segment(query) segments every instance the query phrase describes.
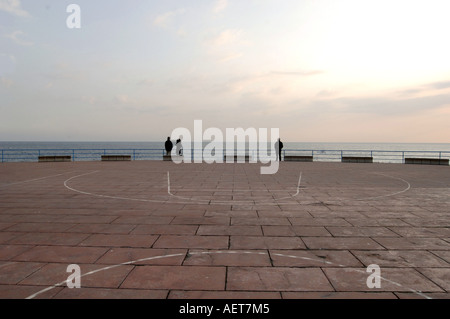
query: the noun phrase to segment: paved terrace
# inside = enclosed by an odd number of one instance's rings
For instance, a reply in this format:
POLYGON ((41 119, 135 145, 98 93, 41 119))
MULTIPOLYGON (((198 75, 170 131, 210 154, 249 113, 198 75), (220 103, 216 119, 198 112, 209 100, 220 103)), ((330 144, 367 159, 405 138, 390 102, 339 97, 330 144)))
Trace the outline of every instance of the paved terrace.
POLYGON ((450 168, 441 166, 390 164, 298 163, 282 162, 276 175, 259 175, 260 164, 176 164, 160 161, 135 161, 129 162, 23 163, 0 163, 0 298, 448 298, 450 290, 450 168), (71 264, 79 264, 81 271, 81 289, 68 289, 66 281, 69 275, 66 268, 71 264), (369 288, 366 283, 369 274, 365 270, 372 264, 379 265, 381 272, 380 288, 369 288))

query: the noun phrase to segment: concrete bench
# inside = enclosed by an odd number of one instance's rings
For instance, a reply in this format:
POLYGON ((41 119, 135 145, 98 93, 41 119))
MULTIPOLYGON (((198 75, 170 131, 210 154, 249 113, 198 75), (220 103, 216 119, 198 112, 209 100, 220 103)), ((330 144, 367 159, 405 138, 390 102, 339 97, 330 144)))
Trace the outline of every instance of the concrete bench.
POLYGON ((411 164, 430 165, 449 165, 449 159, 445 159, 429 158, 405 158, 405 164, 411 164))
POLYGON ((163 155, 163 161, 173 161, 180 162, 184 160, 184 156, 176 155, 163 155))
POLYGON ((250 162, 251 158, 251 156, 247 155, 243 156, 245 155, 225 155, 224 157, 224 161, 225 163, 229 162, 227 160, 231 159, 234 162, 250 162))
POLYGON ((131 161, 131 155, 102 155, 101 158, 102 161, 131 161))
POLYGON ((342 162, 345 163, 373 163, 373 157, 365 157, 347 156, 343 156, 342 158, 342 162))
POLYGON ((288 155, 290 156, 285 155, 284 157, 284 161, 302 162, 313 162, 313 156, 294 156, 288 155))
POLYGON ((41 162, 70 162, 72 161, 72 157, 70 156, 39 156, 38 161, 41 162))

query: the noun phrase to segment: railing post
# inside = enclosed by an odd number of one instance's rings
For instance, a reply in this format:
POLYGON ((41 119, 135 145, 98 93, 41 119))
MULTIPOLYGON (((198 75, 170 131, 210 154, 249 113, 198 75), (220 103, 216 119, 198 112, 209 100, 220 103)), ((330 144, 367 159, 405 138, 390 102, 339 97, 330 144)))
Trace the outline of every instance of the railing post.
POLYGON ((133 160, 136 160, 136 151, 137 150, 133 149, 133 160))
POLYGON ((2 148, 2 164, 4 161, 4 151, 2 148))
POLYGON ((72 156, 74 163, 75 161, 75 149, 72 149, 72 156))

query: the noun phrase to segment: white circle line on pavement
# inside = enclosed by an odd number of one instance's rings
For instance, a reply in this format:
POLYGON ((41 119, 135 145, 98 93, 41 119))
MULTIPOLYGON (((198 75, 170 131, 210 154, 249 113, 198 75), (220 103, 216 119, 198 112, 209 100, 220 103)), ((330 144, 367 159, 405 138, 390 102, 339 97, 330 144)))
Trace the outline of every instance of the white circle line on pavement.
MULTIPOLYGON (((191 200, 187 198, 181 198, 181 201, 177 201, 171 202, 170 199, 172 197, 176 199, 175 195, 170 193, 170 180, 169 173, 167 174, 168 178, 168 198, 164 200, 137 198, 117 196, 98 194, 79 190, 69 186, 69 182, 77 178, 93 174, 100 172, 101 171, 94 171, 74 176, 68 179, 63 183, 66 188, 72 191, 85 195, 103 198, 106 198, 118 200, 125 200, 143 202, 163 203, 172 204, 203 204, 207 205, 211 204, 224 205, 258 205, 260 201, 217 201, 213 199, 203 200, 199 199, 191 200)), ((275 206, 282 205, 299 205, 299 202, 277 202, 273 203, 261 203, 264 205, 271 205, 275 206)), ((296 194, 283 198, 291 198, 298 195, 300 190, 300 186, 298 184, 296 194)), ((301 175, 300 173, 299 184, 301 179, 301 175)), ((272 199, 276 201, 276 199, 272 199)))
MULTIPOLYGON (((185 253, 172 254, 156 256, 149 257, 108 266, 82 274, 80 278, 94 274, 103 271, 123 266, 134 264, 140 262, 166 258, 184 256, 189 255, 212 254, 249 254, 268 255, 270 258, 270 253, 266 252, 256 251, 258 252, 250 251, 226 250, 220 250, 218 251, 193 251, 185 253)), ((282 257, 300 259, 332 265, 342 268, 347 266, 341 264, 337 264, 333 263, 333 262, 306 257, 284 254, 274 253, 271 255, 282 257)), ((426 299, 433 299, 422 292, 406 287, 399 283, 385 278, 380 275, 380 279, 384 280, 399 287, 403 287, 407 289, 411 292, 416 294, 426 299)), ((24 299, 33 299, 37 296, 53 289, 67 284, 67 280, 65 280, 41 290, 29 296, 24 299)), ((354 271, 362 273, 367 274, 367 272, 359 269, 354 269, 354 271)))
MULTIPOLYGON (((173 254, 157 256, 150 257, 136 260, 122 263, 105 267, 95 270, 89 272, 84 274, 80 275, 80 278, 102 271, 103 271, 119 267, 145 261, 150 261, 150 260, 166 258, 173 257, 183 256, 186 254, 182 254, 180 253, 178 254, 173 254)), ((45 292, 60 286, 62 286, 67 283, 67 280, 64 280, 64 281, 48 287, 36 293, 31 295, 24 299, 32 299, 41 294, 45 292)))
POLYGON ((70 190, 82 194, 95 197, 119 200, 125 200, 141 202, 147 202, 173 204, 188 204, 211 205, 261 205, 268 206, 291 205, 331 204, 336 203, 340 203, 348 201, 367 201, 390 197, 404 193, 412 188, 411 187, 410 183, 402 178, 386 175, 379 173, 373 173, 389 178, 399 180, 405 183, 407 186, 406 188, 396 192, 378 196, 356 199, 342 199, 335 201, 315 201, 303 203, 298 201, 283 202, 282 200, 293 199, 300 193, 302 173, 300 172, 298 183, 296 189, 296 193, 292 195, 278 199, 274 198, 267 202, 263 200, 254 200, 240 201, 226 200, 202 199, 177 196, 173 194, 171 189, 170 174, 171 173, 167 172, 167 188, 168 198, 164 199, 151 199, 116 196, 93 193, 80 190, 69 186, 69 182, 74 179, 100 172, 99 170, 90 172, 71 177, 64 182, 64 186, 70 190), (170 201, 170 198, 173 198, 177 201, 170 201))
POLYGON ((404 189, 400 191, 392 193, 385 195, 383 195, 372 197, 357 199, 354 200, 359 201, 373 200, 383 198, 390 197, 404 193, 410 190, 411 188, 411 184, 407 181, 404 179, 398 177, 386 175, 381 173, 372 173, 378 175, 379 175, 393 179, 399 180, 405 183, 406 183, 407 187, 404 189))
MULTIPOLYGON (((278 202, 279 201, 296 197, 299 193, 302 174, 300 171, 298 182, 296 188, 296 193, 292 195, 279 198, 275 198, 268 200, 258 200, 258 203, 251 203, 251 201, 246 201, 232 200, 233 201, 225 200, 223 201, 219 200, 213 202, 217 204, 219 203, 223 203, 227 205, 231 203, 232 204, 251 204, 256 205, 260 204, 267 205, 267 204, 272 205, 276 205, 283 204, 278 202), (273 203, 274 200, 277 203, 273 203), (269 201, 272 203, 267 203, 269 201)), ((213 199, 193 199, 188 197, 184 197, 173 194, 171 191, 170 173, 168 170, 167 172, 168 194, 173 197, 181 199, 195 202, 200 201, 198 202, 210 203, 213 199)))
POLYGON ((67 172, 59 174, 47 176, 23 181, 15 182, 7 184, 0 185, 0 188, 3 188, 15 185, 19 185, 21 184, 33 182, 47 179, 64 175, 71 173, 73 173, 73 171, 69 172, 67 172))

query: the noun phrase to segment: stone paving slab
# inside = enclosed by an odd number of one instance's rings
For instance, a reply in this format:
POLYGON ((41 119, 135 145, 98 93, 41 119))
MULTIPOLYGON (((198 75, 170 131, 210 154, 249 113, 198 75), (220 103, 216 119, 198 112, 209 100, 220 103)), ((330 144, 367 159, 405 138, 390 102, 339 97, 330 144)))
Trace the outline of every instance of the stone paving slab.
POLYGON ((394 294, 389 292, 378 292, 372 293, 374 292, 282 292, 283 299, 384 299, 395 299, 399 298, 394 294))
MULTIPOLYGON (((110 288, 118 288, 123 281, 132 270, 135 267, 130 265, 125 265, 101 271, 97 271, 106 267, 102 266, 104 265, 79 264, 82 273, 88 273, 93 272, 92 274, 81 277, 82 287, 110 288)), ((67 265, 60 263, 48 263, 19 282, 18 284, 40 286, 48 287, 66 280, 71 273, 67 273, 67 265)))
POLYGON ((96 264, 111 265, 129 264, 131 261, 133 265, 181 265, 185 259, 187 251, 187 249, 166 249, 144 248, 112 248, 97 260, 96 264))
MULTIPOLYGON (((391 268, 383 267, 381 273, 380 288, 384 291, 391 291, 406 292, 410 291, 427 292, 445 292, 442 288, 435 283, 429 278, 423 275, 413 268, 391 268)), ((335 288, 339 291, 371 291, 375 288, 370 288, 365 284, 368 277, 366 268, 324 268, 323 270, 327 277, 335 288)))
POLYGON ((186 291, 172 290, 167 298, 172 299, 236 299, 240 300, 244 299, 281 299, 281 294, 278 292, 264 292, 234 291, 186 291))
MULTIPOLYGON (((0 284, 0 299, 25 299, 39 291, 42 290, 42 286, 36 286, 14 285, 4 285, 0 284)), ((35 297, 33 299, 50 299, 55 297, 64 287, 56 287, 54 288, 43 292, 35 297)))
POLYGON ((250 286, 252 290, 261 291, 335 291, 322 271, 318 268, 313 269, 309 268, 261 267, 231 267, 228 269, 227 284, 227 288, 231 290, 248 290, 250 286))
POLYGON ((117 299, 121 300, 132 299, 167 299, 169 290, 158 290, 136 289, 119 289, 97 288, 92 288, 86 287, 82 289, 70 289, 66 287, 66 288, 60 290, 53 298, 58 299, 117 299))
POLYGON ((120 287, 126 288, 147 289, 189 290, 225 290, 226 271, 226 267, 185 266, 136 266, 120 287))
POLYGON ((422 166, 393 164, 281 163, 276 175, 259 175, 260 164, 177 164, 147 160, 118 163, 84 162, 60 163, 0 163, 0 298, 153 298, 273 299, 334 298, 346 299, 393 298, 449 298, 450 266, 450 170, 446 167, 422 166), (81 289, 69 289, 66 285, 54 286, 68 278, 67 267, 71 264, 78 264, 82 270, 81 289), (369 288, 366 283, 369 274, 366 267, 376 264, 381 268, 381 288, 369 288))
POLYGON ((244 251, 236 250, 210 251, 206 250, 190 250, 183 263, 183 265, 197 265, 220 266, 253 266, 257 267, 264 266, 272 266, 271 256, 264 250, 251 250, 253 251, 242 250, 244 251))

